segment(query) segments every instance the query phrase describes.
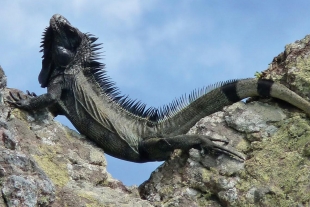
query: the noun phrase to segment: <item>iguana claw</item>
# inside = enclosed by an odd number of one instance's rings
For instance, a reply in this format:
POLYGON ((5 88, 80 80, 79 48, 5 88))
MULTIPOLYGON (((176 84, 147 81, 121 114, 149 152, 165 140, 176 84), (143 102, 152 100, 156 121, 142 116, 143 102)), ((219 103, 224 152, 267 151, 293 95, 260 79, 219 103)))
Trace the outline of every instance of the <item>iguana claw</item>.
POLYGON ((29 100, 34 97, 36 97, 36 94, 32 92, 31 94, 27 89, 26 93, 28 94, 22 96, 20 92, 14 93, 13 94, 10 90, 9 95, 11 96, 8 96, 6 102, 10 104, 19 108, 27 108, 25 107, 29 104, 29 100))
POLYGON ((217 152, 221 152, 229 155, 233 157, 237 157, 242 160, 246 160, 246 158, 243 154, 242 156, 241 153, 231 150, 221 146, 214 144, 214 146, 212 146, 212 149, 216 151, 217 152))

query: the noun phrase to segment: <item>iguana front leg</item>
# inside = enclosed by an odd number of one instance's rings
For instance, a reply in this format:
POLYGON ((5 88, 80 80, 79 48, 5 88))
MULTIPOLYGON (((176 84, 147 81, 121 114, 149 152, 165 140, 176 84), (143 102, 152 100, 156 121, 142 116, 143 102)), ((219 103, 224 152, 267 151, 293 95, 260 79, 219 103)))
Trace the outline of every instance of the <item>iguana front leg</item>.
POLYGON ((7 102, 19 108, 27 110, 31 110, 44 108, 54 103, 56 99, 49 94, 49 93, 38 96, 31 96, 29 93, 23 97, 20 93, 15 94, 11 92, 10 93, 10 97, 8 97, 7 102))
POLYGON ((151 161, 160 161, 168 159, 173 151, 176 149, 181 149, 187 151, 192 148, 200 150, 204 150, 206 152, 215 151, 219 152, 223 152, 231 156, 239 157, 242 160, 246 159, 240 153, 230 150, 222 146, 219 146, 211 141, 219 141, 224 142, 222 140, 211 138, 207 136, 201 135, 179 135, 174 137, 164 138, 152 138, 144 140, 140 143, 139 149, 141 154, 145 159, 149 159, 151 161))
POLYGON ((34 93, 30 93, 28 90, 26 95, 22 95, 19 93, 14 93, 10 92, 10 96, 8 97, 7 98, 6 102, 19 108, 27 110, 36 110, 49 107, 50 106, 56 103, 60 98, 61 94, 61 90, 60 86, 55 86, 57 87, 50 88, 48 93, 38 96, 34 93))

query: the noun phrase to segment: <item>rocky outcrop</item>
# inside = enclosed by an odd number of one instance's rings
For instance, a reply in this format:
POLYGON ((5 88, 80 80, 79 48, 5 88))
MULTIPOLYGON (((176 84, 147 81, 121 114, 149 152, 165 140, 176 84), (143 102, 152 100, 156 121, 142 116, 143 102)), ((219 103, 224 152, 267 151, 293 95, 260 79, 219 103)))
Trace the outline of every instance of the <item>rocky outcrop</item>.
MULTIPOLYGON (((216 138, 229 140, 232 146, 247 155, 247 161, 239 162, 222 155, 212 155, 204 157, 198 151, 193 149, 188 153, 176 153, 172 159, 166 162, 153 173, 150 179, 142 184, 139 188, 142 198, 149 200, 155 206, 310 206, 310 125, 309 118, 302 112, 288 104, 278 100, 262 100, 254 103, 252 98, 250 103, 239 102, 199 121, 189 132, 207 135, 216 138)), ((285 51, 275 58, 267 70, 262 73, 261 77, 281 82, 308 100, 310 88, 310 35, 285 47, 285 51)))
MULTIPOLYGON (((0 73, 0 181, 2 195, 0 202, 0 206, 141 206, 270 206, 310 206, 310 125, 309 118, 302 112, 288 104, 277 100, 263 100, 255 101, 251 99, 250 103, 239 102, 201 120, 188 132, 192 134, 202 134, 229 141, 228 147, 236 149, 246 155, 247 161, 236 160, 223 154, 212 153, 205 155, 193 148, 188 152, 175 151, 172 157, 151 174, 150 179, 137 188, 124 186, 121 182, 113 179, 106 169, 106 162, 103 151, 81 135, 53 120, 52 115, 46 110, 31 112, 27 112, 10 107, 4 102, 7 93, 16 89, 6 89, 6 78, 1 68, 0 73)), ((301 40, 286 46, 285 51, 275 58, 267 70, 262 73, 260 77, 271 78, 284 84, 308 100, 310 88, 310 57, 310 35, 301 40)))

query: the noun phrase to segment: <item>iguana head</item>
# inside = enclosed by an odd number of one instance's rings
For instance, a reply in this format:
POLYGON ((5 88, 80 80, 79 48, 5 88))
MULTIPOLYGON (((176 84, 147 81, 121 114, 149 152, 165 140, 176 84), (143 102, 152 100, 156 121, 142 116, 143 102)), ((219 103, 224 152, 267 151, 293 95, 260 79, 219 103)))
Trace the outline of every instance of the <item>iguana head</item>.
POLYGON ((54 14, 50 20, 50 25, 46 29, 43 35, 42 48, 41 52, 43 52, 42 69, 39 75, 39 82, 42 88, 47 86, 52 76, 62 74, 66 69, 79 68, 83 67, 73 67, 76 65, 81 65, 91 57, 92 53, 91 43, 95 41, 97 38, 92 39, 88 35, 81 32, 76 28, 72 26, 68 20, 64 17, 58 14, 54 14))
POLYGON ((110 98, 124 110, 127 111, 133 115, 154 122, 166 119, 172 116, 187 106, 190 102, 194 100, 206 90, 195 91, 188 98, 184 96, 179 99, 174 100, 171 104, 166 105, 159 109, 152 107, 146 109, 146 104, 131 99, 127 96, 121 95, 119 90, 106 74, 103 63, 98 62, 99 57, 96 51, 100 49, 99 44, 93 43, 99 38, 97 38, 90 34, 80 32, 77 28, 73 27, 67 19, 59 14, 54 14, 50 20, 50 25, 45 30, 43 34, 42 48, 41 52, 43 52, 42 69, 39 75, 39 82, 43 88, 48 86, 51 80, 60 75, 65 74, 76 74, 81 71, 94 85, 99 87, 101 92, 110 98))

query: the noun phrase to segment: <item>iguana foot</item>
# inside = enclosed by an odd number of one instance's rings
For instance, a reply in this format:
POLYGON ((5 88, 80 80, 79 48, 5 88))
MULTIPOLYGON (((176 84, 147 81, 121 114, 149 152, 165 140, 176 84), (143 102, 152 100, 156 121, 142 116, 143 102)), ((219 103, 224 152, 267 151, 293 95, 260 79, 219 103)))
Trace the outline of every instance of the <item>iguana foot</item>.
POLYGON ((211 141, 217 141, 226 142, 222 140, 218 140, 210 138, 204 138, 201 144, 202 145, 200 145, 204 152, 218 152, 227 154, 233 157, 237 157, 241 159, 242 160, 246 160, 245 156, 238 152, 216 144, 211 141))
POLYGON ((8 96, 6 102, 8 102, 10 104, 19 108, 22 108, 27 109, 31 98, 37 97, 37 95, 33 92, 29 92, 27 89, 26 94, 27 95, 21 95, 20 91, 15 94, 10 91, 10 93, 9 91, 10 96, 8 96))

